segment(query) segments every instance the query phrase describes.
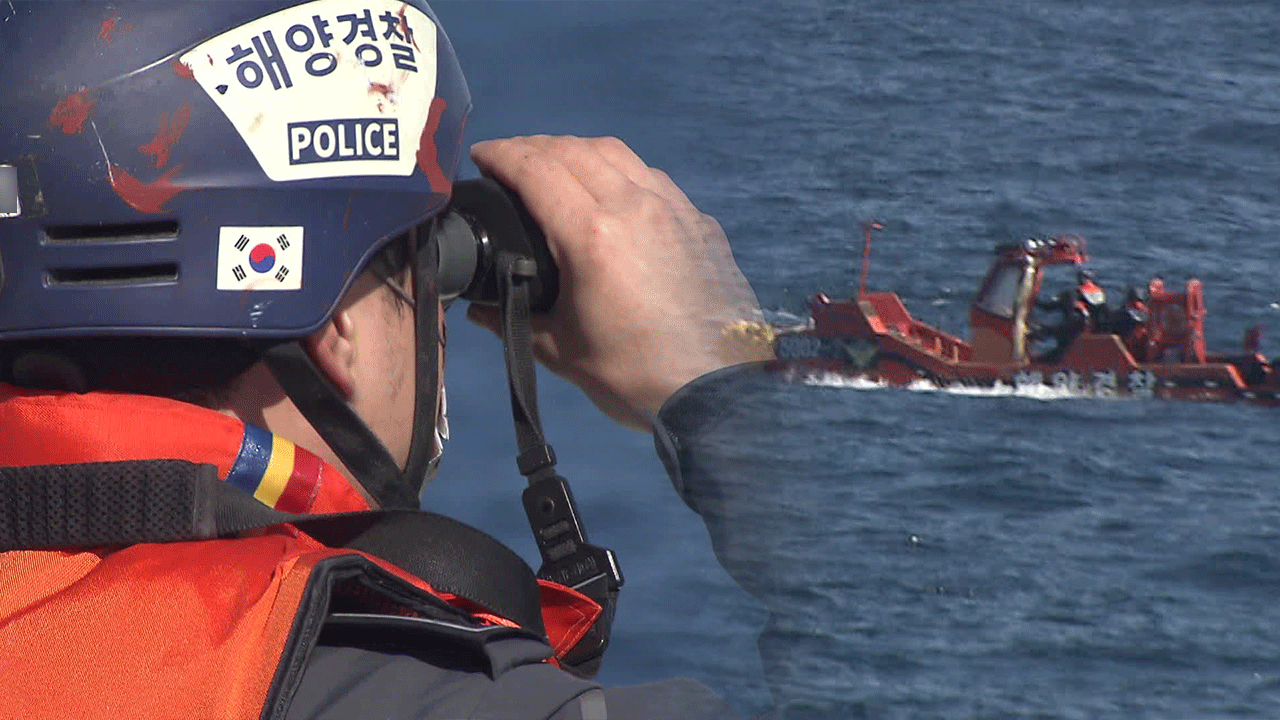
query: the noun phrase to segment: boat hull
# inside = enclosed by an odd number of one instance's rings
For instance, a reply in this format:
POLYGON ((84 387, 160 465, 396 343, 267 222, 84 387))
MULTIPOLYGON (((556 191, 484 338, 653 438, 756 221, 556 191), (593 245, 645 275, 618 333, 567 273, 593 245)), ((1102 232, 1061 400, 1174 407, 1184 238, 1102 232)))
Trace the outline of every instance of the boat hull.
POLYGON ((967 344, 952 337, 950 342, 932 342, 900 333, 876 333, 868 335, 841 335, 805 330, 779 334, 774 343, 778 359, 769 367, 776 372, 805 375, 831 374, 904 387, 924 382, 942 388, 955 386, 992 387, 1000 385, 1021 390, 1051 389, 1064 394, 1103 397, 1127 397, 1218 402, 1245 401, 1280 406, 1280 387, 1260 368, 1261 358, 1216 356, 1203 363, 1168 362, 1138 363, 1115 335, 1087 334, 1077 338, 1059 360, 1051 363, 1031 361, 1022 364, 979 362, 963 359, 967 344), (1250 382, 1264 377, 1264 382, 1250 382))

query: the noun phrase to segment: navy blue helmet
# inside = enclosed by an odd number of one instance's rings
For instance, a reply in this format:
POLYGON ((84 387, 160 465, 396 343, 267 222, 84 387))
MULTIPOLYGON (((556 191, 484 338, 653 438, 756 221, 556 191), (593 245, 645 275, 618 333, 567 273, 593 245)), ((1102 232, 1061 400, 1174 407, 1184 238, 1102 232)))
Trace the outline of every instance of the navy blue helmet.
POLYGON ((412 506, 439 458, 436 329, 436 221, 449 206, 471 100, 450 42, 424 0, 360 0, 72 3, 48 1, 0 4, 0 342, 47 342, 108 337, 223 338, 260 350, 285 391, 371 495, 383 505, 412 506), (360 417, 341 411, 342 398, 305 356, 298 341, 323 325, 359 272, 382 247, 400 237, 427 239, 428 252, 416 252, 418 378, 413 445, 406 467, 399 467, 360 417))
POLYGON ((0 178, 0 266, 0 340, 111 335, 298 338, 321 326, 364 263, 387 241, 439 213, 447 204, 458 164, 470 97, 452 48, 432 12, 422 0, 318 0, 301 4, 272 0, 249 2, 0 3, 0 178))

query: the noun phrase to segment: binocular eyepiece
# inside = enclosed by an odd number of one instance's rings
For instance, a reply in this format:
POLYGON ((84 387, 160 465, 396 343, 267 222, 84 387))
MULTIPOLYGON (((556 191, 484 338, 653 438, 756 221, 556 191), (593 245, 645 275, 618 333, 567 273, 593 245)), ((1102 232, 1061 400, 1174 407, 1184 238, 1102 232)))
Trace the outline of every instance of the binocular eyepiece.
POLYGON ((446 303, 459 298, 487 305, 497 305, 499 301, 498 257, 504 252, 523 256, 533 261, 536 267, 535 276, 529 283, 531 311, 546 313, 554 304, 558 291, 558 269, 548 247, 545 235, 514 192, 490 177, 455 182, 450 207, 438 218, 434 231, 438 248, 438 286, 441 300, 446 303))

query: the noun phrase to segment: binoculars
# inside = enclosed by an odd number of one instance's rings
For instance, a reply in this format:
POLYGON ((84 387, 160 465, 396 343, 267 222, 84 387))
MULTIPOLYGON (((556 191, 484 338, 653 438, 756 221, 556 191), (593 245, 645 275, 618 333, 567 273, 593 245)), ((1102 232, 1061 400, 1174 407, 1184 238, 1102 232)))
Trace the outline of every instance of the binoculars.
POLYGON ((558 269, 548 247, 545 235, 514 192, 491 178, 483 177, 454 183, 451 205, 438 219, 433 230, 438 248, 438 287, 441 300, 447 303, 459 298, 487 305, 497 305, 499 300, 498 256, 505 252, 531 259, 537 268, 529 283, 530 310, 545 313, 553 307, 558 291, 558 269))

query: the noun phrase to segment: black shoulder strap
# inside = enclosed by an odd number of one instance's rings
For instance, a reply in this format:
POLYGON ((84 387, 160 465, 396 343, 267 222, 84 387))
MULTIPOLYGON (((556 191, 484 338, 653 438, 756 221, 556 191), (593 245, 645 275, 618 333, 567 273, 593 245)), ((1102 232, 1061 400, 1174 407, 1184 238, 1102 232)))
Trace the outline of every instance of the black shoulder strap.
POLYGON ((0 468, 0 551, 118 545, 210 539, 289 522, 328 546, 359 550, 390 562, 428 582, 434 589, 465 597, 545 637, 537 585, 533 572, 517 554, 481 531, 448 517, 419 510, 389 510, 323 515, 300 515, 277 512, 217 478, 216 467, 177 460, 153 460, 0 468))

